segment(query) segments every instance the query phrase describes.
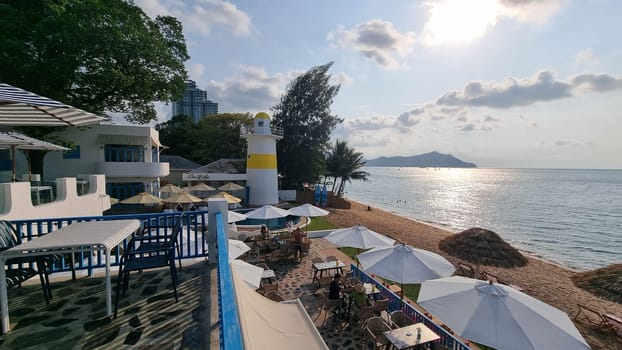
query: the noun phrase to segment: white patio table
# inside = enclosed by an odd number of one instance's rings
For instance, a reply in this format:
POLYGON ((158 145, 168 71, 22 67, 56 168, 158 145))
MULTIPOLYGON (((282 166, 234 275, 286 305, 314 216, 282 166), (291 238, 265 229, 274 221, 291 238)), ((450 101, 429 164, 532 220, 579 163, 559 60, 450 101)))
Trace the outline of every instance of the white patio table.
POLYGON ((112 220, 110 221, 95 221, 74 223, 40 237, 35 238, 0 253, 0 301, 3 333, 7 333, 9 329, 9 319, 5 269, 4 264, 7 259, 15 257, 34 256, 55 254, 72 253, 76 251, 92 251, 105 250, 105 275, 107 316, 112 316, 110 265, 111 250, 122 242, 134 232, 139 229, 141 225, 139 220, 112 220))

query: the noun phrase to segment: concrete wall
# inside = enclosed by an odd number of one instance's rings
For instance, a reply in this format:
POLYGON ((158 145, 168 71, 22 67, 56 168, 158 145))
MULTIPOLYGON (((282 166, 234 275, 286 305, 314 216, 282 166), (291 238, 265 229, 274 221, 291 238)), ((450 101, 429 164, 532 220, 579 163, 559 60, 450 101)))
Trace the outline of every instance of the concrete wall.
POLYGON ((105 210, 110 209, 110 198, 105 192, 105 177, 101 175, 88 175, 89 193, 78 196, 76 182, 76 178, 62 178, 56 179, 56 199, 52 202, 34 206, 31 200, 31 184, 27 182, 4 183, 0 184, 0 219, 7 220, 14 220, 71 217, 82 216, 101 216, 105 210))

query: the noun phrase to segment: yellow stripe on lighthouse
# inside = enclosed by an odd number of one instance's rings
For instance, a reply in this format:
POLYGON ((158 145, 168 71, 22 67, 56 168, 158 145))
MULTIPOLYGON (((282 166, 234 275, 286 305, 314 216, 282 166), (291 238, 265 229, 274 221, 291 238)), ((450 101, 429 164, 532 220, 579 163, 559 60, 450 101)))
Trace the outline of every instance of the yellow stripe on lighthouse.
POLYGON ((275 154, 249 154, 247 161, 247 169, 277 169, 277 159, 275 154))

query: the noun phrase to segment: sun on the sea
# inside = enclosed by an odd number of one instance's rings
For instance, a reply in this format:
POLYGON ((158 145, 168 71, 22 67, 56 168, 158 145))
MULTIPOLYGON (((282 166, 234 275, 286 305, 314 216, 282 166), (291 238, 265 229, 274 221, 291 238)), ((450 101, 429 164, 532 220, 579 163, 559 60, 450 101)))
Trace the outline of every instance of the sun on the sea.
POLYGON ((498 17, 502 10, 500 3, 496 0, 443 0, 445 1, 435 2, 430 5, 430 17, 424 28, 424 34, 425 42, 430 45, 437 45, 459 43, 469 43, 483 36, 489 27, 494 26, 498 17))

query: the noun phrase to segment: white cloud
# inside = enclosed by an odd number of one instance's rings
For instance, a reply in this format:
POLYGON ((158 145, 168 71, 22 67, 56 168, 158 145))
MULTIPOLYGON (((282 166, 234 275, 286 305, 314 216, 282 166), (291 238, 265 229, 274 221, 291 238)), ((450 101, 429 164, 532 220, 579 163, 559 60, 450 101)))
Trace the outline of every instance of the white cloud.
POLYGON ((351 86, 353 84, 354 80, 354 79, 349 76, 345 73, 341 72, 335 76, 332 76, 332 79, 331 84, 338 84, 342 86, 343 87, 351 86))
POLYGON ((211 80, 208 84, 208 94, 211 99, 219 103, 219 111, 226 112, 266 111, 277 103, 287 84, 297 76, 303 73, 303 71, 290 71, 286 73, 278 73, 273 75, 269 75, 264 68, 244 65, 238 66, 238 74, 220 81, 211 80))
POLYGON ((585 64, 593 62, 594 58, 594 54, 593 49, 589 48, 580 51, 577 53, 576 58, 577 63, 581 64, 585 64))
POLYGON ((250 16, 231 2, 219 0, 198 0, 191 3, 172 0, 136 0, 137 5, 141 7, 149 16, 154 17, 158 15, 168 15, 173 16, 182 22, 185 31, 196 33, 206 36, 216 27, 225 28, 232 32, 235 36, 247 36, 251 34, 253 28, 250 16))
POLYGON ((352 49, 359 52, 372 61, 385 68, 397 68, 401 66, 399 59, 404 57, 411 51, 415 41, 415 32, 406 32, 402 33, 395 29, 392 22, 375 19, 358 25, 351 29, 347 29, 340 25, 336 30, 328 32, 327 39, 338 47, 343 48, 352 49))
POLYGON ((197 63, 191 63, 186 66, 188 73, 189 78, 196 81, 196 80, 200 80, 203 75, 205 71, 205 67, 203 64, 197 63))
POLYGON ((453 91, 446 93, 437 100, 437 104, 449 106, 468 106, 497 108, 502 109, 533 104, 537 102, 557 100, 585 92, 605 92, 622 88, 622 77, 616 77, 604 74, 594 74, 588 73, 575 76, 568 81, 556 80, 552 71, 543 71, 530 78, 519 79, 510 77, 499 83, 493 82, 469 82, 462 91, 453 91))

